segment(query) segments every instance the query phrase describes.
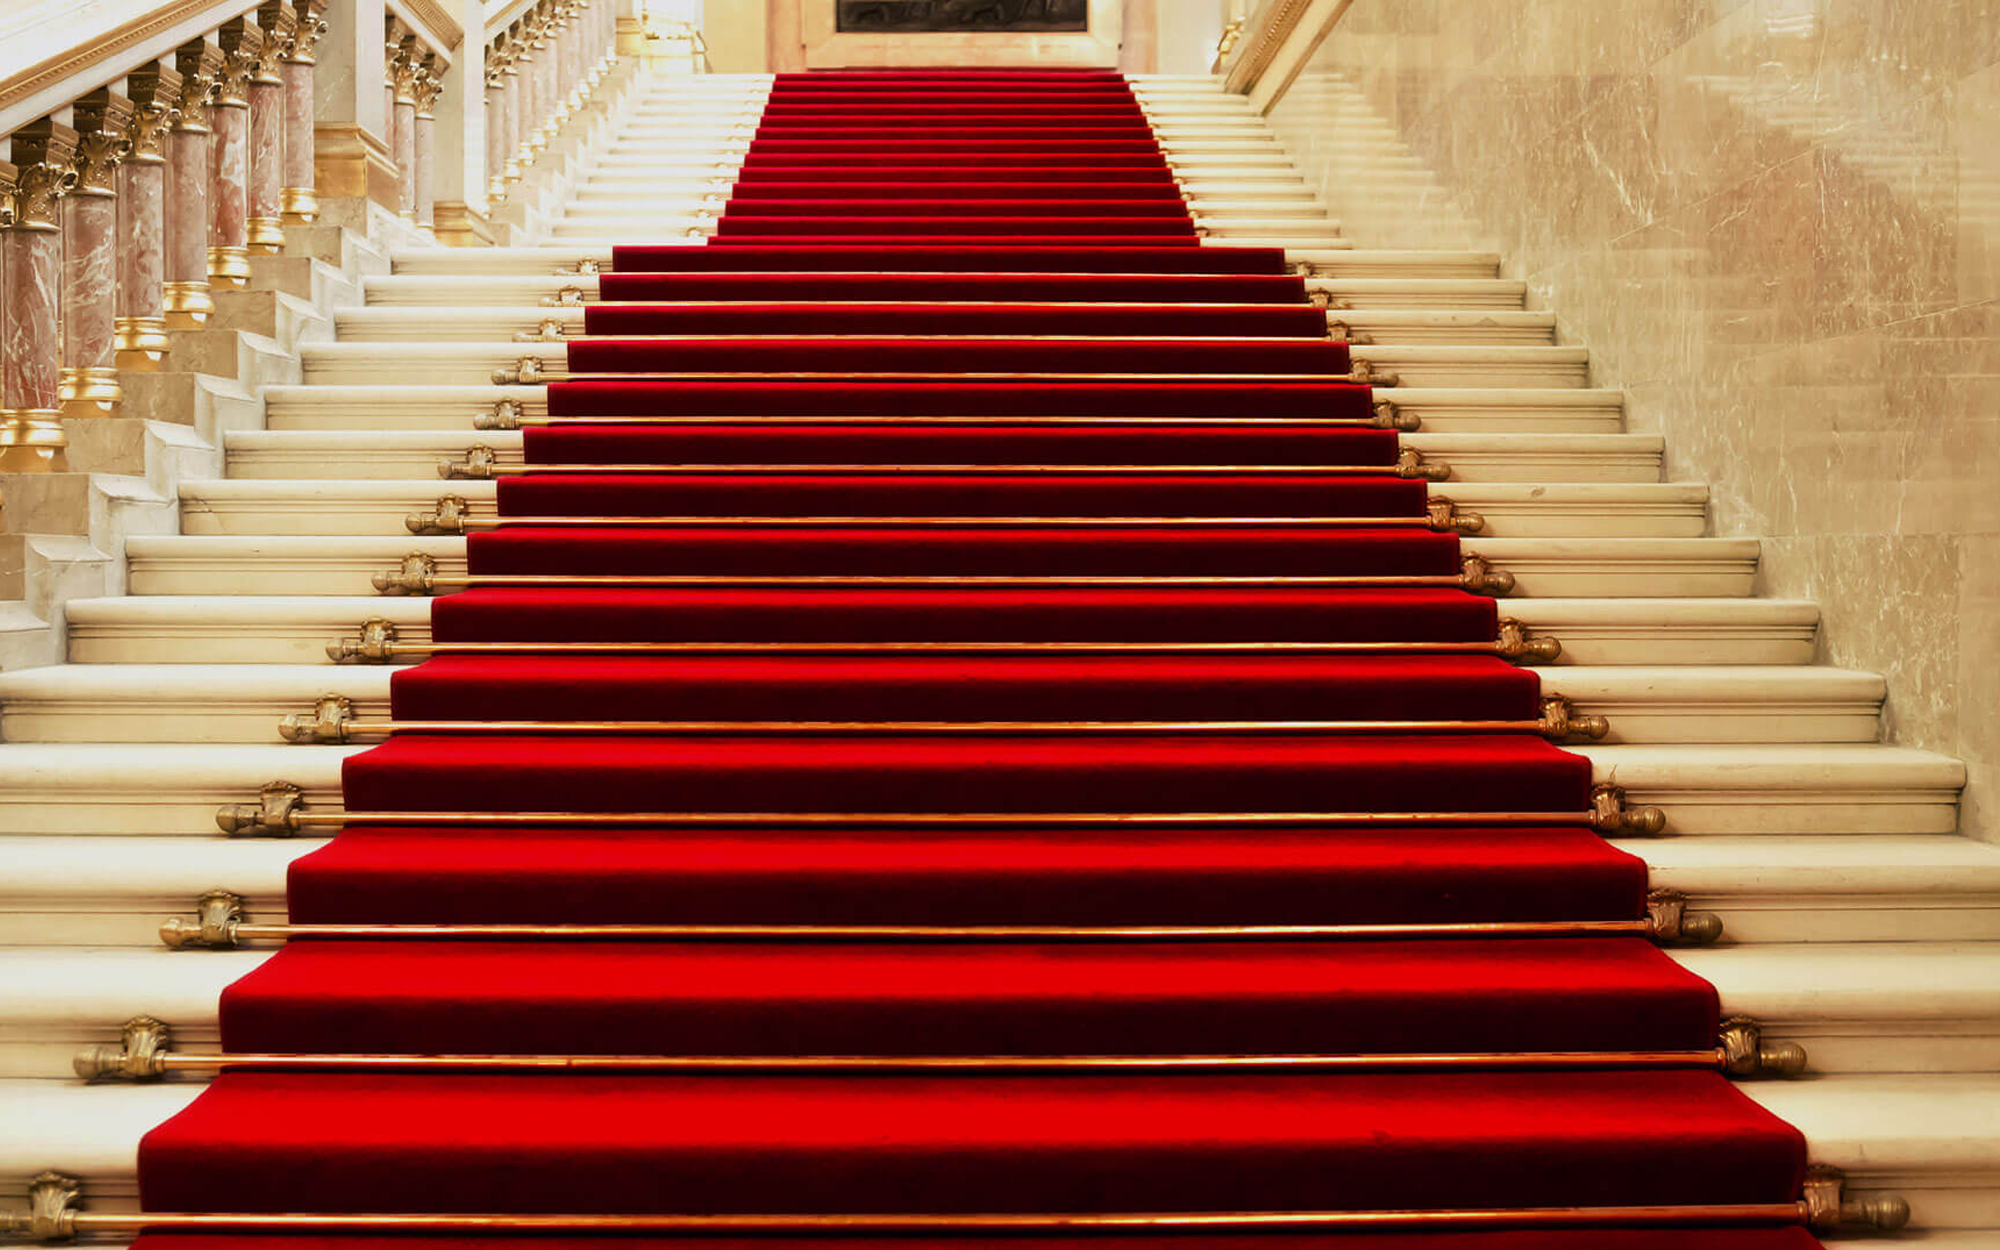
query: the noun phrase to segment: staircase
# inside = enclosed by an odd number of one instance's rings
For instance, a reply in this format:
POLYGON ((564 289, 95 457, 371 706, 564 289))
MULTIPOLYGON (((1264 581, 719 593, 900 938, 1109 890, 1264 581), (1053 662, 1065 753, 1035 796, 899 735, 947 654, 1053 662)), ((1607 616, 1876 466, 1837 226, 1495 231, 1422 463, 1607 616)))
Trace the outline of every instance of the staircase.
MULTIPOLYGON (((1907 1196, 1926 1247, 2000 1246, 2000 851, 1954 833, 1963 770, 1953 759, 1879 743, 1882 678, 1818 664, 1814 604, 1756 597, 1757 540, 1709 535, 1703 484, 1662 481, 1660 439, 1625 432, 1619 391, 1594 384, 1587 348, 1556 343, 1553 314, 1527 308, 1493 253, 1378 250, 1344 234, 1260 118, 1207 78, 1148 77, 1134 83, 1211 246, 1283 246, 1363 369, 1394 380, 1376 391, 1433 477, 1429 492, 1484 520, 1463 546, 1515 577, 1501 614, 1563 644, 1542 685, 1610 726, 1602 740, 1574 748, 1634 802, 1663 809, 1668 835, 1618 839, 1666 887, 1724 920, 1722 944, 1671 953, 1720 989, 1725 1015, 1747 1014, 1812 1057, 1807 1077, 1740 1087, 1806 1134, 1814 1161, 1842 1168, 1853 1191, 1907 1196)), ((339 809, 341 761, 364 747, 284 742, 278 724, 337 694, 360 720, 386 720, 391 667, 329 657, 379 621, 404 645, 428 640, 433 599, 377 594, 373 579, 420 551, 446 576, 464 570, 465 538, 410 532, 449 495, 490 516, 497 488, 490 468, 521 463, 520 421, 547 411, 542 385, 493 379, 561 366, 617 242, 690 244, 709 234, 771 80, 719 75, 656 83, 538 247, 399 252, 390 275, 365 279, 365 304, 336 313, 334 341, 303 347, 303 382, 266 389, 266 428, 227 436, 227 477, 182 486, 180 533, 130 540, 126 595, 69 604, 69 664, 0 674, 0 1103, 0 1194, 48 1167, 88 1177, 94 1210, 132 1206, 137 1138, 194 1098, 199 1082, 85 1087, 68 1070, 78 1047, 115 1042, 121 1021, 143 1014, 171 1023, 180 1051, 214 1051, 219 993, 269 956, 265 948, 190 954, 161 949, 158 926, 218 887, 242 896, 253 919, 284 917, 286 865, 322 842, 212 835, 218 805, 247 801, 276 778, 300 786, 316 809, 339 809)), ((1361 122, 1345 140, 1392 176, 1408 162, 1389 133, 1361 122)))

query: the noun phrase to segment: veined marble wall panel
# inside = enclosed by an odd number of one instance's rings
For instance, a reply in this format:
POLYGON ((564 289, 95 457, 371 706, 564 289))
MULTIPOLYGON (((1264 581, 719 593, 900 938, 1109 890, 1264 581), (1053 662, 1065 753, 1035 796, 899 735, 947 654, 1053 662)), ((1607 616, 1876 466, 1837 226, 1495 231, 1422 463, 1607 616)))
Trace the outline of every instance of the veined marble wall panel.
POLYGON ((1563 340, 1590 347, 1598 383, 1626 388, 1633 428, 1666 434, 1670 475, 1713 483, 1715 532, 1764 538, 1763 591, 1816 598, 1824 608, 1823 658, 1888 674, 1892 740, 1964 755, 1972 767, 1965 830, 2000 841, 2000 0, 1357 0, 1271 117, 1362 245, 1495 247, 1558 319, 1563 340), (1379 116, 1435 180, 1382 181, 1353 101, 1379 116))

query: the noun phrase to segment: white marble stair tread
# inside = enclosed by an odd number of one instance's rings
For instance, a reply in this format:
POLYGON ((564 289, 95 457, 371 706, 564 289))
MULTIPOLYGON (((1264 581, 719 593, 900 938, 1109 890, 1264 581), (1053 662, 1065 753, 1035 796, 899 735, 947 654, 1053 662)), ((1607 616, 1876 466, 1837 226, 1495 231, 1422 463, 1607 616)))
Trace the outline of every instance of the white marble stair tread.
MULTIPOLYGON (((370 595, 349 596, 129 596, 72 600, 69 609, 70 660, 80 663, 257 663, 326 664, 325 645, 353 634, 363 621, 377 616, 395 624, 405 642, 429 640, 430 599, 370 595)), ((1508 602, 1502 610, 1535 631, 1557 636, 1565 648, 1559 664, 1808 664, 1813 660, 1818 611, 1811 602, 1740 598, 1632 599, 1529 599, 1508 602)))
MULTIPOLYGON (((459 458, 474 445, 493 449, 503 465, 520 463, 523 439, 520 431, 472 431, 468 416, 457 429, 347 430, 285 429, 226 432, 225 443, 228 475, 236 480, 317 479, 330 474, 348 479, 412 479, 436 481, 438 460, 459 458)), ((1452 479, 1433 489, 1448 495, 1473 483, 1657 483, 1661 475, 1662 441, 1658 435, 1594 434, 1432 434, 1420 432, 1402 435, 1403 443, 1452 468, 1452 479)))
MULTIPOLYGON (((2000 942, 1763 945, 1714 949, 1670 949, 1671 957, 1717 987, 1723 1016, 1746 1015, 1764 1024, 1766 1037, 1805 1045, 1811 1074, 1991 1072, 2000 1069, 2000 942)), ((81 1046, 116 1044, 120 1023, 137 1015, 152 1016, 172 1027, 176 1050, 195 1054, 219 1051, 219 1007, 222 990, 275 954, 275 947, 193 953, 144 948, 0 947, 0 1078, 71 1080, 70 1059, 81 1046)))
MULTIPOLYGON (((1964 942, 2000 940, 2000 848, 1957 835, 1849 835, 1665 837, 1617 840, 1614 845, 1648 862, 1653 885, 1683 890, 1695 906, 1723 915, 1727 944, 1964 942)), ((9 865, 0 882, 0 944, 156 948, 159 921, 188 910, 197 894, 220 887, 245 896, 251 915, 278 918, 285 916, 285 873, 291 861, 323 845, 323 838, 232 838, 197 831, 187 836, 0 836, 0 859, 9 865)))
MULTIPOLYGON (((363 719, 388 719, 392 668, 372 665, 266 664, 247 662, 218 664, 64 664, 0 673, 0 734, 7 742, 277 742, 280 717, 309 711, 315 700, 328 694, 347 697, 363 719)), ((1541 670, 1542 690, 1572 698, 1580 713, 1605 715, 1611 723, 1607 743, 1874 742, 1885 684, 1878 675, 1826 666, 1570 666, 1541 670)))
MULTIPOLYGON (((497 485, 494 481, 439 481, 435 468, 413 462, 408 480, 354 478, 194 480, 179 487, 182 535, 255 534, 381 535, 405 533, 404 519, 414 510, 429 511, 448 495, 472 503, 475 516, 493 516, 497 485)), ((1476 513, 1484 524, 1478 533, 1490 537, 1701 537, 1706 531, 1707 487, 1689 483, 1542 484, 1456 482, 1430 485, 1430 498, 1454 501, 1460 512, 1476 513)), ((325 471, 338 472, 341 466, 330 461, 325 471)), ((1153 515, 1156 508, 1139 510, 1136 515, 1153 515)))
MULTIPOLYGON (((1855 1191, 1895 1189, 1910 1198, 1916 1226, 1969 1227, 2000 1225, 2000 1076, 1968 1074, 1834 1076, 1818 1080, 1744 1083, 1739 1089, 1804 1130, 1812 1160, 1842 1167, 1855 1191)), ((0 1186, 10 1197, 24 1189, 28 1177, 50 1168, 87 1178, 94 1207, 112 1211, 136 1208, 136 1155, 139 1137, 192 1102, 202 1087, 192 1083, 86 1086, 56 1081, 0 1080, 0 1103, 15 1113, 0 1119, 0 1186)))
MULTIPOLYGON (((438 561, 440 575, 463 570, 466 541, 461 537, 383 536, 134 535, 127 543, 130 594, 363 594, 372 589, 371 576, 392 569, 407 553, 428 553, 438 561)), ((1751 594, 1758 552, 1756 540, 1732 538, 1489 538, 1474 536, 1462 540, 1465 551, 1484 556, 1514 577, 1516 597, 1734 596, 1751 594)))
MULTIPOLYGON (((309 385, 377 385, 385 374, 428 377, 430 385, 490 385, 493 372, 527 358, 540 359, 545 370, 567 371, 568 347, 562 342, 514 342, 505 338, 496 341, 346 342, 306 344, 299 349, 303 383, 309 385)), ((1410 388, 1584 389, 1588 378, 1588 351, 1579 347, 1498 345, 1460 346, 1426 344, 1399 346, 1367 345, 1350 348, 1354 360, 1397 373, 1410 388)), ((1193 352, 1204 344, 1199 337, 1177 336, 1193 352)), ((1396 400, 1393 387, 1384 397, 1396 400)), ((825 335, 834 341, 846 336, 825 335)))
MULTIPOLYGON (((1869 744, 1755 745, 1648 745, 1584 745, 1571 748, 1590 760, 1596 780, 1625 785, 1631 803, 1664 807, 1670 834, 1941 833, 1954 831, 1965 768, 1959 760, 1918 750, 1869 744)), ((161 834, 189 836, 211 829, 216 805, 251 800, 260 786, 280 778, 305 787, 309 804, 321 811, 338 809, 340 761, 366 746, 202 744, 25 744, 0 744, 0 829, 33 834, 161 834)))
MULTIPOLYGON (((1480 308, 1521 310, 1526 300, 1526 282, 1517 279, 1487 278, 1342 278, 1314 277, 1306 280, 1307 291, 1324 293, 1332 301, 1331 312, 1337 317, 1348 311, 1360 315, 1366 310, 1392 311, 1439 308, 1453 310, 1480 308)), ((1553 313, 1541 314, 1552 319, 1553 313)))

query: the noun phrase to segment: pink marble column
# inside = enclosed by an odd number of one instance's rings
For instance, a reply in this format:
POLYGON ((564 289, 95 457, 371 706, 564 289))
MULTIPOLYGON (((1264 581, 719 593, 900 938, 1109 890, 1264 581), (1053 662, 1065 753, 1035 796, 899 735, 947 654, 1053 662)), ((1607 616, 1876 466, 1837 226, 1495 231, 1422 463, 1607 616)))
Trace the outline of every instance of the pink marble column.
POLYGON ((434 178, 435 158, 435 119, 429 112, 417 111, 414 117, 414 220, 421 225, 433 225, 435 196, 434 178))
POLYGON ((66 440, 60 423, 61 313, 62 250, 59 199, 76 147, 75 132, 44 118, 14 133, 11 155, 17 168, 13 223, 0 232, 0 267, 7 279, 0 291, 0 472, 54 471, 65 467, 66 440))
POLYGON ((164 202, 166 171, 165 148, 180 86, 179 75, 169 68, 153 63, 128 76, 127 83, 135 108, 130 149, 117 170, 117 291, 114 322, 115 364, 122 371, 155 371, 162 368, 170 343, 167 337, 163 293, 165 270, 164 202))
POLYGON ((100 87, 74 102, 72 109, 79 142, 72 166, 76 182, 63 200, 62 347, 59 387, 65 417, 115 416, 122 396, 115 364, 118 217, 117 173, 133 124, 133 104, 125 97, 100 87))
POLYGON ((506 104, 507 96, 503 69, 492 65, 488 70, 485 86, 485 167, 488 173, 487 196, 490 200, 503 197, 506 185, 505 170, 510 153, 506 104))
POLYGON ((248 175, 246 237, 249 248, 260 254, 278 254, 284 243, 281 214, 282 156, 285 103, 285 89, 274 62, 268 79, 254 78, 249 87, 248 175))
POLYGON ((239 19, 225 25, 219 35, 226 58, 210 120, 213 133, 209 148, 210 189, 207 269, 212 285, 241 288, 250 276, 248 238, 248 191, 250 156, 249 83, 262 42, 258 32, 239 19))
POLYGON ((181 80, 178 120, 167 137, 163 224, 164 246, 164 309, 170 328, 200 327, 213 311, 207 264, 210 169, 209 149, 212 136, 207 96, 222 68, 222 54, 215 46, 199 41, 182 46, 175 57, 181 80))
POLYGON ((398 213, 406 220, 415 220, 417 197, 416 182, 417 174, 414 100, 399 96, 394 103, 394 141, 393 156, 398 168, 398 213))
POLYGON ((280 201, 281 219, 288 224, 310 224, 317 216, 314 125, 315 109, 314 88, 317 44, 328 28, 322 0, 294 0, 293 7, 299 22, 289 49, 284 53, 280 70, 284 95, 280 201))
POLYGON ((284 97, 280 204, 281 218, 288 223, 309 224, 317 217, 316 182, 314 171, 314 101, 313 94, 314 62, 294 60, 286 61, 281 69, 284 97))

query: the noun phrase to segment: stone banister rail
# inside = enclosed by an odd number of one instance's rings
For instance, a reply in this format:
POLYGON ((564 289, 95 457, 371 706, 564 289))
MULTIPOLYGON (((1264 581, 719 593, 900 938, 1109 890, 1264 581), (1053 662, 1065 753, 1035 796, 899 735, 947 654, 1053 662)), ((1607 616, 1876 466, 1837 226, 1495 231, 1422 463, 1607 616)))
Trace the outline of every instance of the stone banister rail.
POLYGON ((128 19, 105 30, 63 32, 79 44, 0 77, 0 436, 0 474, 65 471, 71 444, 64 422, 120 415, 125 373, 171 371, 176 332, 201 332, 216 313, 218 296, 253 286, 261 258, 323 254, 325 241, 298 232, 342 227, 381 238, 385 219, 404 241, 472 245, 531 240, 541 221, 531 212, 508 213, 537 180, 575 176, 550 154, 573 155, 572 125, 614 64, 618 0, 152 0, 133 0, 110 15, 128 19))

